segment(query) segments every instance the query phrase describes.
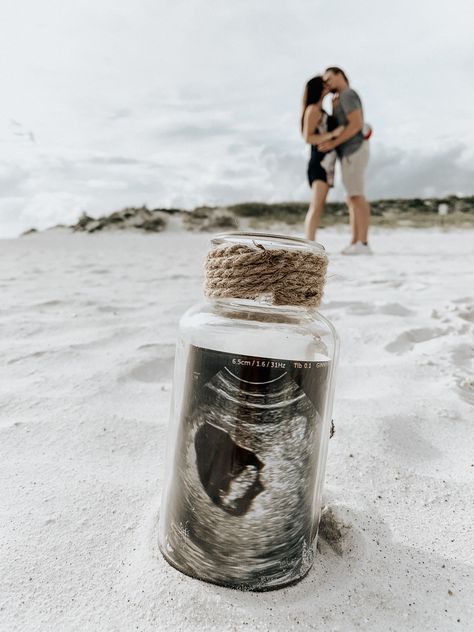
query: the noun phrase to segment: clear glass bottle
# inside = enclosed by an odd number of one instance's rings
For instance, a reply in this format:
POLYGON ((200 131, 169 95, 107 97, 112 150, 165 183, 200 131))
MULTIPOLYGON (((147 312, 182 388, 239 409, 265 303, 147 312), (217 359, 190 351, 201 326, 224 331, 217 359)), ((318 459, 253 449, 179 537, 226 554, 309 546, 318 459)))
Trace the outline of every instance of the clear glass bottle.
MULTIPOLYGON (((334 391, 334 375, 338 352, 338 339, 332 324, 313 308, 274 305, 269 294, 253 300, 235 298, 209 299, 187 311, 181 319, 177 344, 169 431, 166 476, 160 513, 159 546, 166 560, 177 569, 193 577, 230 587, 253 590, 278 588, 301 579, 311 568, 319 522, 334 391)), ((282 248, 324 253, 323 246, 301 239, 255 233, 227 233, 211 239, 214 248, 234 244, 260 244, 266 249, 282 248)))

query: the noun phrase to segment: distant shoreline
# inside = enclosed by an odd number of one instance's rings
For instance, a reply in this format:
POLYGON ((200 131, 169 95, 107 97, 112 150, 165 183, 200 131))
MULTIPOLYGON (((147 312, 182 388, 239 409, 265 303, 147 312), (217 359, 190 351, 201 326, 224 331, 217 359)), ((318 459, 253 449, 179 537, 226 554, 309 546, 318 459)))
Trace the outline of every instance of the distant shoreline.
MULTIPOLYGON (((58 225, 50 228, 67 228, 74 232, 94 233, 100 231, 133 229, 145 232, 159 232, 172 228, 193 231, 210 231, 264 228, 275 223, 292 226, 303 223, 308 206, 306 202, 283 202, 277 203, 248 202, 225 206, 200 206, 190 211, 177 208, 169 208, 127 207, 108 215, 92 217, 84 213, 74 225, 58 225)), ((436 226, 474 227, 474 196, 460 197, 452 195, 442 198, 396 198, 371 201, 372 219, 373 226, 422 228, 436 226)), ((322 218, 321 228, 348 222, 348 209, 344 202, 331 202, 326 205, 326 211, 322 218)), ((34 227, 21 234, 26 235, 38 232, 34 227)))

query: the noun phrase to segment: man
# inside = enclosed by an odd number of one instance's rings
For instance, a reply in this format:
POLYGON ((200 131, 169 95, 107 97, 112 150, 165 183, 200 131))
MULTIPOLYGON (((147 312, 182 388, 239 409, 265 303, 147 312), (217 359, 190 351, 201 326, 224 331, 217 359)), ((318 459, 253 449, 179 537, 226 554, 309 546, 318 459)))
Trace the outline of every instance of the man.
POLYGON ((337 67, 328 67, 324 74, 323 78, 327 87, 333 94, 333 114, 337 120, 338 125, 343 125, 345 129, 337 138, 318 145, 319 151, 328 151, 336 149, 341 162, 342 179, 347 195, 352 232, 352 240, 350 245, 343 250, 343 254, 351 255, 360 254, 373 254, 368 244, 368 232, 370 221, 370 207, 365 197, 364 182, 364 176, 369 157, 369 147, 362 132, 364 125, 362 105, 360 98, 354 90, 350 88, 348 79, 343 70, 337 67))

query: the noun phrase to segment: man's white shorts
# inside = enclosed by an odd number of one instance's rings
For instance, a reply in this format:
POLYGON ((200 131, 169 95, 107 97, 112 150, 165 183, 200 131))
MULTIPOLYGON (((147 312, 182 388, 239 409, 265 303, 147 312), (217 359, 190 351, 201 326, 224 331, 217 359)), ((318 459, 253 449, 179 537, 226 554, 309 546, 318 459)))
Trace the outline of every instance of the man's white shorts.
POLYGON ((365 195, 364 180, 365 171, 369 160, 369 142, 364 140, 360 148, 350 155, 342 157, 341 162, 342 179, 346 192, 349 197, 360 195, 365 195))

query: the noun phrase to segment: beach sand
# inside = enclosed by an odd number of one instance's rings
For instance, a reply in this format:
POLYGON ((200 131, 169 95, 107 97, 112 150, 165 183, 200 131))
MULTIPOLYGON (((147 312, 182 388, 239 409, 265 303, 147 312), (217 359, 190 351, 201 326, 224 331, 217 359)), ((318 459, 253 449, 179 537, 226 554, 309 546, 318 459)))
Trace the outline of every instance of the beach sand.
POLYGON ((473 304, 474 232, 469 230, 374 230, 374 257, 344 257, 338 253, 346 243, 347 229, 326 229, 319 234, 330 255, 329 277, 322 312, 333 322, 342 340, 334 413, 336 433, 330 441, 325 492, 328 510, 313 569, 305 579, 293 587, 265 593, 244 593, 192 580, 170 567, 158 552, 157 537, 175 339, 179 316, 201 297, 203 259, 210 239, 208 234, 173 231, 150 235, 127 233, 80 235, 58 230, 0 242, 0 489, 0 631, 163 631, 412 630, 469 630, 474 619, 473 572, 474 442, 472 432, 474 394, 472 364, 474 308, 473 304))

